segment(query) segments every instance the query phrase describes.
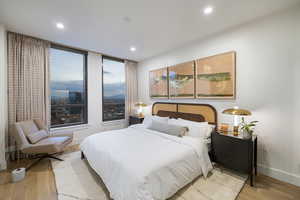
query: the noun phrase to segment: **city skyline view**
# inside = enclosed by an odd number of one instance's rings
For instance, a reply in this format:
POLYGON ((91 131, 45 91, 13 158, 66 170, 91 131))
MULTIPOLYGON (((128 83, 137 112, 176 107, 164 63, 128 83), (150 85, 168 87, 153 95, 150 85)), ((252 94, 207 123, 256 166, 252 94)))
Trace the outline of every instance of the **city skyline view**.
POLYGON ((125 118, 125 69, 124 62, 117 61, 105 58, 103 58, 103 69, 102 67, 103 73, 103 110, 103 121, 119 120, 125 118))
POLYGON ((85 78, 84 72, 86 67, 84 63, 85 61, 85 54, 80 53, 76 53, 60 49, 51 48, 50 53, 50 79, 51 83, 50 87, 51 97, 51 125, 56 126, 70 124, 84 123, 86 120, 86 105, 85 98, 86 100, 85 87, 86 87, 84 78, 85 78))
MULTIPOLYGON (((69 124, 86 123, 87 104, 86 99, 86 95, 85 72, 85 54, 76 53, 59 49, 51 48, 50 65, 51 66, 50 71, 51 75, 50 77, 51 83, 50 87, 51 97, 51 125, 56 126, 69 124)), ((125 63, 105 58, 103 58, 103 63, 102 67, 103 73, 103 96, 102 100, 103 106, 103 121, 117 120, 125 118, 125 69, 124 64, 125 63)), ((99 63, 99 67, 101 67, 101 63, 99 63)))

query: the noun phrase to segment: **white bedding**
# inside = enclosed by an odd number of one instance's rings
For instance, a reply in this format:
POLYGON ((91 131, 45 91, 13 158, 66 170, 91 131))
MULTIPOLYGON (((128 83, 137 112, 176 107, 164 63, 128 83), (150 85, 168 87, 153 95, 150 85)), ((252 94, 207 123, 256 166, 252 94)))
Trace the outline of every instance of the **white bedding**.
POLYGON ((212 167, 208 154, 206 145, 203 140, 187 137, 181 137, 172 136, 144 128, 144 125, 138 124, 125 129, 110 131, 97 134, 87 137, 80 146, 86 157, 90 165, 98 174, 102 178, 110 193, 111 198, 115 200, 161 200, 169 198, 181 188, 203 173, 205 177, 212 167))

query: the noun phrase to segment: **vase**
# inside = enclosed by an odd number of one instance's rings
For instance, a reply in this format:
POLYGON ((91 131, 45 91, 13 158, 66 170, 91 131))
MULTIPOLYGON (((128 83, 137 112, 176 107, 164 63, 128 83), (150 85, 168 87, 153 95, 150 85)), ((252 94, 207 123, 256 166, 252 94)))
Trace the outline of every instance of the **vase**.
POLYGON ((245 130, 244 131, 243 129, 242 134, 243 139, 250 139, 252 136, 252 131, 249 132, 245 130))

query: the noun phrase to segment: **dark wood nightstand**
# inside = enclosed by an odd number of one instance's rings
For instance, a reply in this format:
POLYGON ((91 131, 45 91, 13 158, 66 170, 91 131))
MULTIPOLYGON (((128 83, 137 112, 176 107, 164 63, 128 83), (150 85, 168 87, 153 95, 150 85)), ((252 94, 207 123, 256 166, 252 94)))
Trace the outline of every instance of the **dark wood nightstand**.
POLYGON ((143 122, 144 118, 145 117, 131 116, 129 118, 129 125, 139 124, 143 122))
POLYGON ((240 136, 234 136, 230 133, 226 134, 217 132, 213 132, 211 137, 212 143, 212 157, 213 161, 222 166, 226 168, 238 171, 242 173, 247 173, 250 177, 250 183, 253 187, 253 170, 255 171, 255 175, 257 175, 257 137, 255 136, 249 139, 244 139, 240 136))

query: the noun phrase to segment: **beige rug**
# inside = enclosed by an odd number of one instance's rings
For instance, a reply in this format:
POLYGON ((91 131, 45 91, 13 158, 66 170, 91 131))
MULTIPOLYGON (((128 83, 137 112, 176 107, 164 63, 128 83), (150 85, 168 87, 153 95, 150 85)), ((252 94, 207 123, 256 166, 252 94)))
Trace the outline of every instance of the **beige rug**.
MULTIPOLYGON (((64 154, 60 156, 65 161, 61 162, 52 160, 52 167, 55 175, 56 185, 59 200, 109 200, 109 195, 107 190, 101 179, 89 166, 85 160, 81 160, 80 156, 80 152, 73 152, 75 153, 64 154)), ((238 175, 228 171, 216 169, 214 169, 209 177, 205 179, 201 176, 193 182, 176 193, 170 200, 234 200, 238 195, 246 180, 245 176, 238 175)))

